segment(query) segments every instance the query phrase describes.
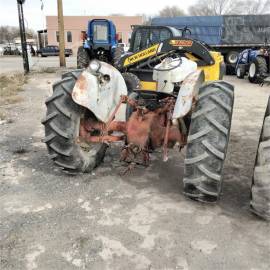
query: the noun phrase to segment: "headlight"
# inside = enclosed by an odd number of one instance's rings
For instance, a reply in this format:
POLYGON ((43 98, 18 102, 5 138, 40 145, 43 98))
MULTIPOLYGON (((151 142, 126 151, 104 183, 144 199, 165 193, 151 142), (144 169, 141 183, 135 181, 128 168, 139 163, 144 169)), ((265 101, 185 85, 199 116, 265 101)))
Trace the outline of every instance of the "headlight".
POLYGON ((101 67, 100 61, 99 63, 97 60, 92 60, 89 65, 89 68, 92 72, 97 73, 101 67))

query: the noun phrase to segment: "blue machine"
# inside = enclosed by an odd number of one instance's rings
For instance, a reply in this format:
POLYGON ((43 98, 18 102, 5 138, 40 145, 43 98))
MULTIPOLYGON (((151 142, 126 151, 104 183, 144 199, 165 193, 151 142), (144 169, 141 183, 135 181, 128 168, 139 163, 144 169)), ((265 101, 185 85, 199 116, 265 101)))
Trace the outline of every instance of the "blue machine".
POLYGON ((251 49, 247 49, 241 52, 239 55, 236 66, 236 73, 237 77, 242 79, 247 73, 248 77, 248 78, 251 83, 263 83, 266 78, 269 77, 270 65, 269 67, 270 61, 269 62, 270 52, 269 47, 265 46, 258 50, 251 49))
POLYGON ((87 31, 83 33, 83 46, 78 48, 77 59, 77 64, 78 68, 82 68, 87 67, 91 59, 97 59, 104 62, 113 63, 117 53, 118 44, 117 39, 116 28, 113 22, 109 20, 103 19, 94 19, 89 21, 87 31))

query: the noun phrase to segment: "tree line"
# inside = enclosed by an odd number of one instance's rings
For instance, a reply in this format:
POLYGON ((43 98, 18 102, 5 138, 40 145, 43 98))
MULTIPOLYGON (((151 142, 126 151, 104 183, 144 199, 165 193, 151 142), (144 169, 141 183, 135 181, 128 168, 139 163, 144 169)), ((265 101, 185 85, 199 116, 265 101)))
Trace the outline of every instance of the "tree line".
MULTIPOLYGON (((270 13, 270 0, 198 0, 194 5, 190 6, 187 12, 177 6, 167 6, 160 10, 157 16, 164 17, 174 17, 188 15, 194 16, 225 15, 233 15, 256 14, 261 14, 270 13)), ((19 27, 9 26, 0 26, 0 43, 13 43, 15 38, 20 37, 19 27)), ((32 38, 36 37, 35 31, 31 29, 27 29, 26 34, 28 38, 32 38)), ((148 15, 143 15, 145 23, 148 24, 151 19, 148 15)))
MULTIPOLYGON (((20 37, 20 32, 19 27, 11 26, 0 26, 0 44, 3 43, 7 43, 9 44, 14 42, 14 39, 20 37)), ((35 38, 36 36, 36 35, 35 31, 31 29, 27 29, 26 32, 26 37, 29 38, 35 38)))
POLYGON ((167 6, 159 12, 158 16, 163 17, 172 17, 188 15, 197 16, 233 15, 261 14, 270 13, 270 0, 198 0, 195 4, 189 7, 188 12, 186 12, 178 6, 167 6))

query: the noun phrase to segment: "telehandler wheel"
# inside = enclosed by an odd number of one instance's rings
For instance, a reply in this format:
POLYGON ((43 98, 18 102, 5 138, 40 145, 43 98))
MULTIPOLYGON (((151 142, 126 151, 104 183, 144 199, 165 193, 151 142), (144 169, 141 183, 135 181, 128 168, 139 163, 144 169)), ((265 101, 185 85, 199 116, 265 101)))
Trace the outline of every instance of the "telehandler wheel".
MULTIPOLYGON (((135 99, 137 98, 137 94, 132 92, 135 90, 141 90, 141 83, 139 79, 135 74, 127 72, 124 73, 122 73, 122 75, 125 81, 127 88, 129 98, 135 99)), ((126 110, 126 121, 128 120, 133 111, 133 108, 129 105, 127 103, 126 110)))
POLYGON ((205 85, 200 88, 198 99, 194 112, 192 113, 187 145, 185 162, 184 185, 184 194, 193 199, 204 202, 214 202, 218 200, 221 193, 222 185, 222 172, 228 146, 234 99, 234 89, 232 85, 222 81, 217 81, 205 85))
POLYGON ((258 84, 263 83, 263 77, 262 75, 267 73, 268 72, 267 63, 264 57, 260 56, 257 56, 251 63, 249 69, 249 71, 248 78, 251 83, 255 83, 258 84))
POLYGON ((66 77, 53 85, 53 95, 46 100, 47 112, 45 119, 41 122, 45 125, 45 135, 44 142, 46 143, 50 158, 54 161, 54 163, 63 168, 67 172, 71 173, 84 172, 89 172, 101 163, 104 157, 107 148, 106 144, 99 143, 95 144, 87 144, 78 140, 80 123, 81 119, 85 117, 95 117, 91 112, 80 106, 73 101, 71 94, 78 76, 79 76, 77 71, 65 74, 70 76, 66 77))
POLYGON ((82 46, 81 45, 78 49, 77 56, 77 68, 80 69, 88 67, 88 66, 90 62, 90 58, 88 53, 86 49, 82 46))
POLYGON ((245 77, 245 66, 241 65, 238 65, 236 72, 236 74, 237 78, 242 79, 245 77))
POLYGON ((259 144, 257 152, 256 164, 255 165, 254 172, 251 189, 251 199, 250 203, 251 211, 257 215, 269 221, 270 221, 270 99, 269 97, 268 106, 266 112, 263 126, 259 144))

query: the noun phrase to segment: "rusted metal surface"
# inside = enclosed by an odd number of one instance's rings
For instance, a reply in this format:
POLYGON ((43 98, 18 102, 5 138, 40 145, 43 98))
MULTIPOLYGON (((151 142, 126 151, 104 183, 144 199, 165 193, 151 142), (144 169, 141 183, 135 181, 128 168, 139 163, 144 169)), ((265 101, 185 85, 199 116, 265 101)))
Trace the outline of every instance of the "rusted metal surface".
POLYGON ((103 123, 99 121, 97 121, 91 118, 87 119, 82 119, 80 125, 80 130, 79 134, 81 138, 87 142, 92 143, 108 142, 107 143, 113 142, 120 141, 124 140, 124 135, 116 135, 118 136, 112 135, 108 135, 108 134, 113 132, 114 131, 123 132, 124 134, 126 126, 126 122, 120 121, 115 121, 111 122, 109 129, 106 128, 106 124, 103 123), (91 135, 91 133, 95 133, 93 134, 99 133, 99 135, 91 135))
POLYGON ((175 97, 168 97, 160 100, 157 107, 151 110, 145 106, 140 102, 133 99, 129 100, 126 96, 121 96, 120 100, 109 118, 108 122, 104 123, 96 119, 90 118, 81 120, 80 129, 80 137, 89 143, 104 142, 109 143, 124 140, 126 143, 121 153, 120 159, 129 163, 141 164, 147 166, 150 160, 149 152, 159 147, 163 147, 164 155, 163 161, 168 160, 168 151, 167 149, 172 147, 177 143, 182 147, 186 141, 185 136, 182 135, 178 126, 173 125, 172 120, 172 115, 175 104, 175 97), (129 118, 127 122, 121 121, 114 121, 115 115, 119 109, 122 103, 127 103, 133 107, 134 111, 129 118), (112 133, 116 131, 123 133, 115 135, 112 133))
POLYGON ((204 80, 204 75, 202 71, 198 70, 197 71, 192 73, 188 76, 186 78, 183 82, 177 98, 173 112, 172 118, 175 119, 183 118, 186 115, 191 111, 193 105, 196 101, 197 96, 199 88, 202 84, 204 80))
POLYGON ((127 100, 127 96, 120 96, 120 99, 114 110, 109 118, 108 122, 107 122, 104 134, 107 134, 114 119, 116 114, 120 108, 121 104, 126 102, 127 100))
POLYGON ((127 95, 127 90, 125 82, 120 72, 114 67, 103 62, 100 62, 101 66, 97 73, 93 73, 91 70, 87 69, 83 71, 76 82, 72 92, 72 97, 74 102, 84 107, 93 112, 97 119, 102 122, 107 123, 109 122, 109 118, 112 114, 120 99, 122 95, 125 96, 127 95))

